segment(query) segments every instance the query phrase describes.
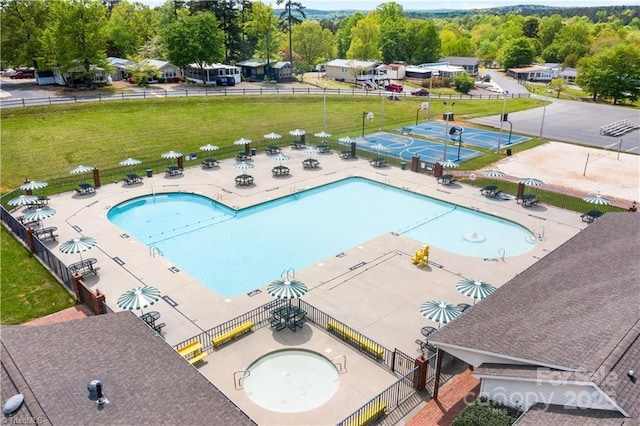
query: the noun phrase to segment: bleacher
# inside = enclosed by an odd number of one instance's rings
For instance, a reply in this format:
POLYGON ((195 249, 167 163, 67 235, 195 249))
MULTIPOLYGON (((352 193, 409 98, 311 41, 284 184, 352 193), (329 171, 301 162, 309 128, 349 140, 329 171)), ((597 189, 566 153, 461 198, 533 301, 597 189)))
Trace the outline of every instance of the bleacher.
POLYGON ((622 120, 600 127, 600 134, 605 136, 609 136, 616 137, 621 136, 627 133, 640 128, 640 124, 633 122, 629 120, 622 120))

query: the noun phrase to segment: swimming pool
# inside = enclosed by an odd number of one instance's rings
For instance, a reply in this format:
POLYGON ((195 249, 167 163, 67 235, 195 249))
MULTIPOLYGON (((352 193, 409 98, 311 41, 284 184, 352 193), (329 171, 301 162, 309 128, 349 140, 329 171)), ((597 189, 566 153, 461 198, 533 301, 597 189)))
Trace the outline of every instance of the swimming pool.
POLYGON ((429 245, 467 256, 497 258, 503 249, 506 256, 516 256, 530 251, 538 241, 527 229, 515 223, 411 192, 360 178, 350 178, 237 211, 201 195, 181 193, 157 194, 129 200, 111 208, 107 215, 109 220, 146 245, 156 247, 165 258, 223 297, 233 297, 256 289, 270 281, 279 278, 282 272, 290 268, 301 269, 386 233, 402 234, 429 245))

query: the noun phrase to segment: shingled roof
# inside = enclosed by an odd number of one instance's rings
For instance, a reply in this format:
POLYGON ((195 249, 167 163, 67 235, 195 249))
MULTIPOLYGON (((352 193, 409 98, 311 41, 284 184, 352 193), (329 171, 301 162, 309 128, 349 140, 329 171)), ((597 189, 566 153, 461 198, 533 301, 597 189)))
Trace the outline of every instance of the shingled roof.
POLYGON ((640 214, 628 213, 607 213, 574 237, 504 285, 489 297, 431 336, 430 341, 445 348, 452 345, 473 352, 495 355, 511 362, 578 372, 602 387, 607 393, 614 393, 616 402, 634 418, 640 418, 640 381, 634 384, 629 380, 610 381, 612 371, 619 378, 626 378, 628 370, 640 371, 640 264, 638 258, 640 251, 640 214))
POLYGON ((20 326, 7 326, 2 329, 2 395, 3 401, 17 391, 25 395, 25 404, 16 414, 16 419, 32 419, 37 415, 44 424, 155 424, 255 425, 252 421, 191 365, 186 362, 162 339, 130 312, 122 312, 36 327, 20 326), (89 399, 87 385, 94 380, 102 380, 103 392, 109 403, 99 410, 95 401, 89 399))

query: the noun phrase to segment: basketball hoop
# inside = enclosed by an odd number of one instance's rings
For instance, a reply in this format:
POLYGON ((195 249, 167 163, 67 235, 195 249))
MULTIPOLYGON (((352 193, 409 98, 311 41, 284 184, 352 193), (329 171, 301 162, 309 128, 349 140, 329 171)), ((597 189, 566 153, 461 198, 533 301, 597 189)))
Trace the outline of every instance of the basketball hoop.
POLYGON ((427 110, 429 107, 429 102, 422 102, 421 107, 422 110, 427 110))
POLYGON ((369 120, 373 120, 374 118, 374 114, 372 112, 368 112, 366 116, 367 119, 369 120))

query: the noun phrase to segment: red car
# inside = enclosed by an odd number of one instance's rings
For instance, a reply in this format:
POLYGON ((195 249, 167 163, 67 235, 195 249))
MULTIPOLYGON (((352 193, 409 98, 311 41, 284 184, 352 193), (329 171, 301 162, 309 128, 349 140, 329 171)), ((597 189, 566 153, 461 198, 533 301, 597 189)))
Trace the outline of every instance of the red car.
POLYGON ((12 79, 26 79, 35 78, 34 72, 32 71, 15 71, 17 72, 11 74, 10 77, 12 79))
POLYGON ((426 89, 422 88, 424 89, 418 89, 412 92, 412 95, 415 96, 428 96, 429 94, 429 93, 426 89))
POLYGON ((385 85, 385 90, 393 92, 397 92, 399 93, 403 92, 403 86, 398 84, 390 84, 386 86, 385 85))

